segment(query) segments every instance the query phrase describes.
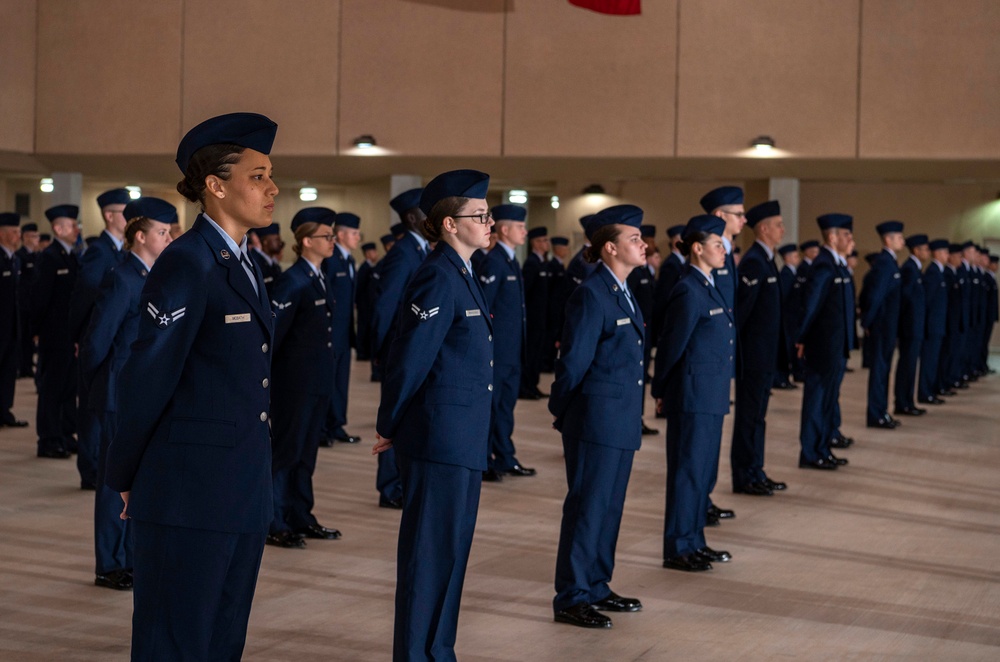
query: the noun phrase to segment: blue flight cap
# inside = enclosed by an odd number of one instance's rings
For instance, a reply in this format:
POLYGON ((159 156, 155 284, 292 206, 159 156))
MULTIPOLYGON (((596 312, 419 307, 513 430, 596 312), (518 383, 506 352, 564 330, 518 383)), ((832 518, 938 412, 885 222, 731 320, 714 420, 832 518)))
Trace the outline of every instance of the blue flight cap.
POLYGON ((547 237, 547 227, 539 227, 533 228, 528 231, 528 238, 529 240, 538 238, 547 237))
POLYGON ((384 250, 388 244, 394 243, 397 240, 393 234, 387 234, 380 237, 380 241, 384 250))
POLYGON ((67 217, 76 220, 79 214, 79 206, 65 204, 51 207, 45 211, 46 218, 51 222, 60 217, 67 217))
POLYGON ((51 234, 47 233, 40 233, 39 238, 40 241, 45 241, 43 242, 52 241, 52 237, 51 234))
POLYGON ((709 234, 723 235, 725 228, 725 221, 719 217, 710 214, 696 215, 690 219, 685 227, 683 235, 685 237, 698 232, 709 234))
POLYGON ((568 238, 561 236, 553 236, 550 241, 551 245, 556 246, 568 246, 569 242, 568 238))
POLYGON ((642 238, 650 238, 655 237, 656 229, 654 225, 645 224, 640 226, 640 232, 642 238))
POLYGON ((907 247, 911 249, 920 246, 929 244, 929 237, 925 234, 915 234, 917 235, 912 235, 906 238, 905 242, 907 247))
POLYGON ((425 214, 430 215, 433 208, 440 200, 450 197, 461 197, 477 199, 485 199, 488 190, 490 178, 488 174, 473 169, 459 169, 440 174, 430 181, 424 188, 420 196, 419 207, 425 214))
POLYGON ((780 246, 777 251, 779 255, 784 256, 789 253, 797 251, 797 247, 794 243, 791 243, 780 246))
POLYGON ((742 188, 733 186, 724 186, 711 190, 701 198, 700 204, 706 213, 710 213, 721 206, 737 204, 742 204, 744 201, 744 193, 742 188))
POLYGON ((683 235, 686 225, 684 224, 679 224, 671 227, 667 229, 667 234, 669 238, 683 235))
POLYGON ((949 243, 947 239, 936 239, 929 242, 929 247, 931 251, 945 249, 949 249, 949 243))
POLYGON ((33 222, 25 224, 21 228, 22 232, 38 232, 38 225, 33 222))
POLYGON ((589 214, 579 218, 579 224, 586 234, 587 231, 587 227, 591 220, 594 218, 595 214, 589 214))
POLYGON ((820 242, 816 240, 808 240, 801 243, 799 247, 800 251, 804 251, 811 248, 820 248, 820 242))
POLYGON ((7 212, 3 213, 0 213, 0 226, 7 227, 18 227, 20 224, 20 215, 12 212, 7 212))
POLYGON ((178 222, 178 214, 175 206, 164 200, 154 197, 140 197, 139 199, 131 201, 127 203, 123 213, 128 222, 137 217, 144 217, 164 223, 173 224, 178 222))
POLYGON ((361 245, 361 251, 376 250, 377 248, 376 242, 367 242, 361 245))
POLYGON ((355 214, 348 212, 337 213, 335 217, 333 225, 337 227, 344 227, 348 228, 359 229, 361 219, 355 214))
POLYGON ((970 240, 967 240, 961 244, 961 250, 964 250, 963 251, 968 248, 973 247, 975 246, 974 242, 970 240))
POLYGON ((879 235, 884 235, 890 233, 902 233, 904 228, 903 223, 898 221, 887 221, 877 225, 875 228, 879 235))
POLYGON ((97 197, 97 204, 102 209, 108 205, 117 204, 127 205, 132 201, 128 190, 123 188, 118 188, 104 192, 97 197))
POLYGON ((821 230, 834 229, 845 229, 853 231, 853 217, 849 215, 840 213, 830 213, 819 216, 817 220, 818 225, 821 230))
POLYGON ((864 258, 870 266, 874 261, 881 254, 878 252, 873 252, 865 255, 864 258))
POLYGON ((278 223, 274 222, 272 224, 263 228, 254 229, 258 237, 262 237, 272 235, 280 235, 280 227, 278 223))
POLYGON ((293 216, 290 226, 293 232, 305 223, 318 223, 328 225, 332 225, 337 213, 332 210, 324 207, 308 207, 300 210, 293 216))
POLYGON ((635 205, 627 204, 622 204, 606 208, 595 214, 588 224, 586 231, 588 239, 592 237, 599 229, 612 225, 621 224, 636 228, 640 228, 643 217, 643 210, 635 205))
POLYGON ((527 209, 519 205, 507 204, 495 205, 491 210, 491 215, 495 221, 511 221, 524 222, 527 214, 527 209))
POLYGON ((780 215, 781 213, 779 200, 771 200, 757 205, 746 212, 747 225, 752 228, 759 222, 764 219, 780 215))
POLYGON ((401 217, 409 210, 420 206, 420 199, 423 189, 421 188, 415 188, 404 192, 394 197, 389 203, 392 209, 401 217))
POLYGON ((204 121, 188 131, 179 144, 175 160, 182 173, 186 173, 191 158, 197 151, 206 146, 218 144, 232 144, 266 154, 270 153, 277 130, 277 124, 264 115, 253 113, 240 112, 221 115, 204 121))
POLYGON ((949 253, 960 253, 962 250, 962 245, 955 243, 949 243, 949 253))
POLYGON ((994 255, 990 255, 989 257, 989 261, 994 264, 1000 262, 1000 256, 994 255))
POLYGON ((402 223, 397 223, 390 226, 390 233, 395 237, 401 236, 407 231, 405 225, 402 223))

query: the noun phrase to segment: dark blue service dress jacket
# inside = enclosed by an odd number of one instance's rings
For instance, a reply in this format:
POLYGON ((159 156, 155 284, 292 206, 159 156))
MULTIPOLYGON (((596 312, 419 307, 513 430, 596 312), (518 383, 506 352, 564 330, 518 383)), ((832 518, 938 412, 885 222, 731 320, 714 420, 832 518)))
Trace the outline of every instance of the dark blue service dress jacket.
POLYGON ((485 257, 479 267, 479 278, 494 330, 500 341, 494 348, 494 360, 497 365, 514 366, 521 367, 526 333, 526 314, 523 282, 521 269, 515 258, 509 258, 503 246, 498 243, 485 257))
POLYGON ((268 421, 273 319, 262 278, 256 273, 257 294, 238 255, 234 256, 223 238, 201 214, 191 229, 165 249, 147 279, 141 296, 139 334, 118 382, 118 429, 107 455, 106 484, 117 492, 132 491, 128 510, 133 519, 165 525, 234 533, 266 532, 273 517, 270 434, 268 421))
POLYGON ((80 257, 80 266, 70 310, 70 324, 74 340, 80 340, 82 334, 86 330, 93 307, 97 299, 106 274, 121 263, 127 255, 125 251, 119 249, 105 229, 80 257))
POLYGON ((72 346, 74 340, 70 324, 70 309, 75 282, 79 271, 79 262, 75 255, 67 252, 58 240, 53 240, 51 244, 42 251, 37 261, 35 279, 32 285, 31 300, 31 334, 38 336, 39 350, 48 348, 63 349, 72 346))
POLYGON ((338 246, 334 248, 333 255, 324 261, 322 268, 326 275, 331 294, 335 304, 333 315, 333 327, 336 331, 334 339, 334 350, 339 354, 348 352, 356 343, 354 321, 355 282, 356 273, 354 269, 353 258, 345 257, 338 246))
POLYGON ((925 337, 926 317, 926 292, 923 285, 923 277, 920 264, 913 257, 908 257, 900 268, 901 279, 901 299, 898 331, 899 337, 908 339, 921 340, 925 337))
POLYGON ((871 335, 877 335, 884 342, 894 342, 898 331, 901 294, 901 274, 895 257, 885 249, 872 262, 870 274, 871 278, 862 312, 862 327, 870 330, 871 335))
POLYGON ((566 307, 566 319, 562 337, 560 360, 556 362, 555 375, 548 406, 555 419, 555 427, 566 437, 625 450, 639 450, 641 438, 641 412, 644 377, 643 355, 644 343, 644 326, 641 312, 637 305, 633 311, 613 276, 603 264, 598 263, 597 269, 572 293, 566 307))
POLYGON ((406 232, 377 264, 373 275, 375 295, 372 311, 371 329, 372 339, 372 357, 383 357, 393 336, 395 322, 406 287, 414 273, 426 257, 420 244, 411 232, 406 232))
MULTIPOLYGON (((389 349, 389 357, 382 383, 382 396, 377 418, 377 431, 382 437, 391 439, 396 452, 419 460, 453 465, 481 471, 486 469, 492 393, 493 329, 484 297, 476 279, 452 247, 440 241, 434 251, 415 272, 403 296, 396 334, 389 349)), ((398 242, 389 255, 401 247, 398 242)))
POLYGON ((943 270, 932 260, 924 271, 923 280, 923 285, 925 301, 925 328, 924 337, 938 336, 943 337, 946 332, 946 324, 948 316, 948 297, 949 291, 943 270))
POLYGON ((279 276, 272 285, 272 304, 275 315, 274 338, 274 356, 272 375, 275 387, 282 392, 305 393, 332 396, 335 384, 331 378, 334 368, 334 333, 331 326, 335 305, 330 288, 325 289, 316 273, 305 259, 301 258, 279 276))
MULTIPOLYGON (((844 360, 849 357, 853 319, 853 290, 847 270, 836 261, 831 251, 824 247, 808 269, 805 281, 802 285, 802 315, 797 334, 797 343, 805 345, 804 361, 811 370, 820 373, 842 370, 844 360)), ((803 271, 800 267, 799 274, 800 279, 803 271)))
POLYGON ((747 251, 738 268, 739 280, 737 295, 736 316, 740 342, 740 369, 763 372, 771 372, 775 370, 782 323, 782 295, 778 272, 774 263, 760 244, 755 242, 747 251))

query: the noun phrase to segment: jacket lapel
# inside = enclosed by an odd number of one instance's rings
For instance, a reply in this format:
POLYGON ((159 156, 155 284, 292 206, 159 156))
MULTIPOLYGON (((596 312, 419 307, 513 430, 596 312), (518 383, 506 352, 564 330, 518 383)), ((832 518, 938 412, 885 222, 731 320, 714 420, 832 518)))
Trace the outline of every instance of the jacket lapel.
POLYGON ((482 312, 482 316, 486 321, 491 333, 493 328, 489 310, 486 304, 484 295, 478 283, 478 279, 471 273, 455 250, 443 242, 440 242, 438 250, 442 252, 459 272, 461 276, 477 304, 482 312))

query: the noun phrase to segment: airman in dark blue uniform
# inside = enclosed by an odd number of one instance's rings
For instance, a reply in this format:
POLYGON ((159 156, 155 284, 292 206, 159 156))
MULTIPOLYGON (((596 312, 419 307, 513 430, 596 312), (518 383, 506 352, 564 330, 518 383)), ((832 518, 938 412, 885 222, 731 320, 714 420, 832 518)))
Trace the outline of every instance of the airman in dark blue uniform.
POLYGON ((437 243, 433 253, 416 270, 406 288, 383 377, 374 453, 394 446, 403 489, 403 506, 398 545, 393 658, 396 662, 454 661, 460 599, 477 516, 482 475, 486 467, 491 399, 493 388, 493 330, 486 302, 469 261, 473 251, 489 243, 490 210, 485 199, 490 177, 474 170, 459 170, 438 175, 422 192, 419 208, 428 216, 423 225, 426 236, 437 243))
POLYGON ((74 338, 70 321, 70 310, 73 292, 79 268, 79 261, 73 250, 79 231, 77 220, 79 209, 74 205, 59 205, 46 210, 46 215, 52 225, 55 240, 39 255, 31 299, 32 334, 38 337, 38 399, 36 425, 38 435, 37 456, 49 458, 68 458, 76 446, 76 388, 77 380, 74 338))
POLYGON ((336 240, 335 249, 332 256, 324 261, 323 267, 333 299, 336 303, 332 320, 335 363, 333 374, 333 391, 330 410, 326 423, 326 433, 327 445, 333 441, 356 444, 361 438, 346 432, 347 414, 349 394, 350 370, 352 359, 351 350, 356 344, 354 313, 356 270, 352 253, 360 244, 360 217, 348 211, 335 215, 333 230, 336 240))
MULTIPOLYGON (((403 227, 394 246, 379 263, 373 276, 376 280, 372 322, 372 342, 373 370, 377 370, 379 378, 385 370, 389 347, 394 336, 399 316, 406 312, 403 308, 403 295, 412 276, 429 253, 429 245, 420 228, 426 216, 419 206, 422 189, 416 187, 398 195, 390 201, 390 205, 401 219, 403 227)), ((379 454, 376 481, 380 507, 401 509, 402 499, 402 489, 394 451, 391 447, 379 454)))
POLYGON ((922 415, 927 410, 917 407, 914 400, 917 386, 917 371, 921 345, 924 341, 926 325, 926 295, 923 283, 922 262, 931 258, 927 235, 917 234, 906 238, 905 243, 910 252, 910 256, 900 268, 901 294, 900 313, 898 333, 899 341, 899 357, 896 367, 894 387, 894 413, 898 415, 922 415))
MULTIPOLYGON (((131 200, 129 191, 123 188, 108 190, 97 197, 97 201, 105 226, 103 232, 90 243, 80 259, 80 266, 71 301, 70 320, 74 341, 78 344, 83 342, 83 334, 88 327, 91 314, 105 276, 124 259, 125 253, 122 249, 125 227, 124 208, 131 200)), ((86 489, 96 489, 97 481, 99 449, 102 437, 101 426, 101 412, 93 410, 88 404, 90 386, 89 381, 80 377, 77 384, 78 408, 76 429, 78 442, 77 466, 81 479, 81 486, 86 489)))
POLYGON ((950 243, 947 263, 944 273, 946 285, 949 292, 946 336, 939 370, 942 389, 938 395, 952 396, 957 394, 957 389, 968 387, 961 380, 961 367, 962 345, 968 324, 968 306, 965 300, 964 281, 964 274, 961 270, 962 245, 950 243))
POLYGON ((30 297, 36 271, 36 262, 39 255, 39 242, 40 238, 37 223, 27 223, 21 226, 21 247, 15 252, 20 264, 20 274, 18 278, 18 302, 20 326, 19 362, 18 377, 31 377, 35 376, 34 359, 36 348, 33 336, 31 332, 30 297))
POLYGON ((889 372, 897 339, 901 297, 901 276, 898 266, 896 253, 904 246, 903 224, 897 221, 888 221, 875 226, 883 241, 883 249, 872 262, 870 274, 871 280, 867 289, 867 297, 862 300, 861 323, 871 349, 869 354, 871 362, 868 383, 867 426, 875 428, 894 429, 901 423, 888 413, 888 390, 889 372))
POLYGON ((546 266, 549 271, 549 318, 546 326, 548 333, 545 342, 545 353, 542 359, 542 372, 551 372, 555 370, 556 358, 559 353, 559 340, 562 336, 563 324, 566 319, 566 304, 573 289, 571 280, 566 274, 566 263, 569 259, 569 240, 565 237, 553 237, 550 241, 552 248, 552 257, 546 266))
MULTIPOLYGON (((567 275, 570 280, 570 287, 574 288, 580 285, 596 268, 594 264, 587 262, 584 258, 585 251, 589 244, 585 243, 583 247, 573 256, 566 268, 567 275)), ((594 214, 582 216, 579 220, 581 226, 586 236, 588 223, 592 219, 594 214)))
MULTIPOLYGON (((368 362, 371 360, 371 343, 372 283, 372 272, 378 261, 377 246, 375 242, 366 242, 360 246, 365 260, 358 266, 356 278, 355 306, 357 315, 356 344, 356 360, 368 362)), ((391 240, 390 235, 384 235, 383 239, 391 240)))
POLYGON ((853 241, 853 218, 847 214, 831 213, 818 217, 817 222, 824 238, 824 245, 810 265, 802 289, 802 313, 796 339, 796 354, 804 361, 804 384, 800 431, 800 468, 833 470, 848 463, 846 459, 834 456, 830 450, 830 443, 838 426, 836 419, 838 395, 852 341, 853 291, 844 257, 853 241))
POLYGON ((783 264, 779 272, 779 282, 781 294, 781 342, 779 346, 777 370, 772 387, 782 390, 791 390, 798 387, 792 382, 792 363, 795 356, 794 345, 799 313, 796 283, 796 271, 802 260, 795 243, 790 243, 777 248, 783 264))
POLYGON ((644 394, 644 363, 645 327, 641 310, 626 282, 629 272, 646 264, 646 248, 639 229, 643 211, 632 205, 619 205, 600 211, 589 225, 591 246, 585 257, 598 267, 572 294, 566 308, 566 323, 549 406, 562 437, 568 487, 564 504, 556 564, 554 609, 556 621, 589 628, 610 628, 613 622, 600 611, 635 612, 642 609, 641 601, 616 595, 610 587, 615 561, 615 551, 634 454, 641 444, 641 404, 644 394))
POLYGON ((919 379, 917 396, 919 403, 937 405, 946 403, 939 396, 943 386, 939 378, 939 368, 947 327, 949 291, 945 276, 949 242, 945 239, 934 239, 928 246, 932 258, 923 273, 922 286, 924 290, 925 312, 924 340, 921 346, 919 379))
POLYGON ((16 253, 20 240, 20 215, 13 213, 0 213, 0 427, 24 427, 28 423, 17 419, 12 412, 18 368, 18 363, 20 332, 20 312, 18 298, 19 281, 21 269, 20 261, 16 253))
POLYGON ((774 252, 784 234, 784 226, 779 203, 775 200, 759 204, 746 212, 747 223, 755 233, 756 241, 748 250, 738 266, 739 281, 737 291, 736 317, 739 354, 736 364, 735 412, 731 450, 733 492, 766 497, 787 487, 784 483, 771 480, 764 471, 766 417, 781 338, 782 314, 779 276, 774 260, 774 252))
POLYGON ((668 321, 659 340, 652 391, 658 407, 667 413, 667 484, 663 552, 663 567, 692 572, 711 570, 713 562, 727 562, 732 558, 728 552, 708 547, 704 535, 710 504, 709 494, 717 472, 724 416, 729 412, 729 390, 735 363, 736 318, 716 285, 718 279, 712 274, 725 266, 728 253, 722 239, 727 224, 722 218, 708 214, 692 217, 683 234, 682 249, 690 261, 688 270, 672 289, 665 316, 668 321))
POLYGON ((114 436, 116 425, 117 384, 119 375, 131 352, 131 344, 137 339, 139 323, 144 311, 140 307, 140 296, 151 266, 171 241, 170 226, 178 222, 176 208, 167 202, 151 196, 128 202, 122 213, 127 225, 123 234, 124 259, 105 275, 80 343, 79 354, 81 379, 90 385, 87 406, 98 419, 100 433, 94 515, 95 553, 95 586, 127 591, 133 585, 132 562, 132 539, 128 520, 120 518, 121 499, 118 493, 105 484, 107 450, 114 436))
POLYGON ((280 235, 280 227, 278 223, 273 223, 269 226, 254 231, 262 244, 260 248, 255 246, 250 252, 250 256, 261 273, 267 290, 270 294, 276 279, 282 272, 281 264, 267 249, 278 248, 273 254, 278 255, 283 245, 280 235))
MULTIPOLYGON (((652 334, 652 327, 654 300, 656 285, 656 276, 654 266, 649 262, 656 250, 655 233, 656 228, 652 225, 642 225, 640 228, 641 236, 646 247, 647 264, 636 267, 628 276, 627 283, 629 290, 642 313, 645 328, 644 347, 644 365, 651 367, 650 361, 652 348, 655 344, 655 338, 652 334)), ((642 425, 642 434, 647 435, 659 434, 659 430, 648 427, 643 420, 642 425)), ((651 377, 648 369, 645 373, 647 384, 651 377)), ((642 412, 644 416, 644 397, 642 412)))
POLYGON ((526 340, 520 390, 521 394, 535 399, 548 396, 538 388, 542 364, 547 330, 550 289, 550 274, 547 267, 547 256, 550 246, 546 227, 535 227, 528 231, 528 243, 529 251, 522 268, 526 321, 526 340))
POLYGON ((273 347, 271 413, 273 436, 272 451, 272 479, 274 494, 274 516, 266 542, 275 546, 297 548, 304 547, 304 538, 333 540, 340 537, 340 532, 320 525, 313 513, 314 497, 312 478, 316 465, 320 436, 336 388, 332 378, 337 360, 334 292, 321 266, 334 254, 334 231, 331 224, 336 218, 332 212, 316 221, 299 223, 295 231, 297 261, 277 278, 272 288, 272 308, 276 316, 273 347))
POLYGON ((487 459, 488 468, 482 479, 493 482, 501 480, 503 475, 530 476, 536 473, 534 469, 522 466, 517 458, 512 436, 514 427, 514 409, 523 380, 521 376, 525 350, 526 324, 524 285, 522 279, 522 273, 515 256, 514 249, 524 244, 527 233, 525 226, 526 208, 515 205, 504 204, 493 207, 491 211, 495 222, 496 245, 481 262, 478 275, 495 333, 500 340, 493 349, 493 381, 490 434, 490 447, 487 459))
POLYGON ((132 660, 169 659, 215 660, 240 659, 266 534, 273 517, 269 416, 270 372, 273 319, 262 278, 247 253, 246 231, 271 224, 277 186, 272 182, 269 154, 277 126, 262 114, 236 113, 209 119, 187 133, 178 147, 177 164, 185 174, 177 190, 204 209, 190 229, 165 250, 148 276, 141 295, 138 337, 118 381, 118 430, 108 450, 106 484, 122 494, 133 529, 134 602, 132 660))

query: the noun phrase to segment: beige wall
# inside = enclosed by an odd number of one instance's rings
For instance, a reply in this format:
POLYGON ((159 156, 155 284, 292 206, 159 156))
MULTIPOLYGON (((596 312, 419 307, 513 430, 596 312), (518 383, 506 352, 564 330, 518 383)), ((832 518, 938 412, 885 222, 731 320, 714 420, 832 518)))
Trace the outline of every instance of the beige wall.
POLYGON ((36 26, 36 2, 32 0, 0 0, 0 14, 3 18, 3 36, 0 40, 0 122, 0 151, 32 152, 34 148, 35 116, 36 26))

